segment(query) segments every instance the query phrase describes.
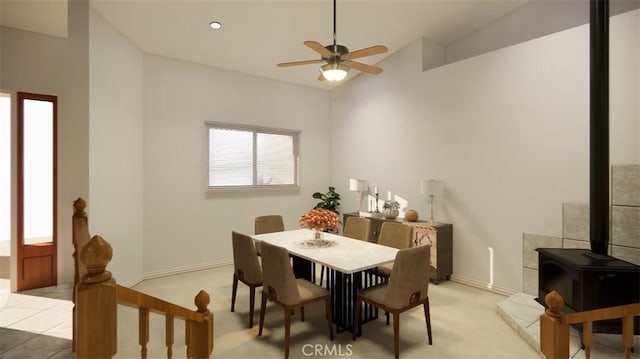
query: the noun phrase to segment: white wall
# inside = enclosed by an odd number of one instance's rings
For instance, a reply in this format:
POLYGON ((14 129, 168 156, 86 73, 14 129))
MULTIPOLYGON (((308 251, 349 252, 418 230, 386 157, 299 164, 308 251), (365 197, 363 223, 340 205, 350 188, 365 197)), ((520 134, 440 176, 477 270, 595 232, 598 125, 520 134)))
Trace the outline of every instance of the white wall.
MULTIPOLYGON (((588 26, 584 25, 421 73, 421 40, 416 42, 380 63, 384 70, 381 76, 359 76, 332 93, 332 182, 345 185, 350 177, 366 178, 383 193, 388 190, 409 200, 409 206, 418 210, 423 219, 428 216, 426 199, 419 194, 419 181, 424 178, 438 178, 445 182, 445 196, 435 218, 454 225, 454 275, 463 280, 480 283, 489 281, 488 246, 495 248, 495 286, 519 292, 522 288, 522 232, 561 236, 561 202, 588 202, 589 61, 588 26)), ((639 163, 638 66, 638 10, 611 18, 611 88, 612 164, 639 163)), ((345 205, 355 207, 355 196, 345 196, 345 205)))
POLYGON ((328 92, 301 87, 156 56, 144 55, 144 251, 143 258, 145 274, 152 276, 193 268, 200 268, 224 262, 231 263, 231 230, 252 234, 254 216, 266 214, 283 214, 286 228, 297 228, 297 218, 316 203, 311 193, 325 190, 330 178, 329 168, 330 104, 328 92), (300 147, 301 191, 207 193, 207 133, 204 121, 238 123, 301 130, 300 147))
POLYGON ((612 140, 611 149, 611 158, 612 164, 640 163, 640 143, 638 139, 640 135, 640 94, 640 72, 640 10, 631 12, 613 17, 610 26, 611 35, 610 40, 610 80, 611 84, 610 91, 610 124, 611 130, 610 135, 612 140))
MULTIPOLYGON (((2 84, 3 83, 2 78, 2 61, 3 55, 2 57, 3 51, 3 47, 0 41, 0 84, 2 84)), ((3 37, 2 33, 3 33, 4 26, 1 26, 0 24, 0 39, 4 38, 3 37)), ((1 4, 0 5, 0 9, 2 7, 1 4)), ((1 0, 0 0, 0 3, 3 1, 1 0)), ((1 11, 0 13, 0 18, 1 16, 1 11)))
MULTIPOLYGON (((72 0, 69 4, 69 39, 63 39, 5 27, 1 31, 0 45, 2 58, 0 64, 0 88, 14 93, 18 91, 58 95, 58 228, 58 281, 70 283, 73 277, 73 268, 71 232, 72 201, 78 197, 88 197, 89 185, 88 173, 89 169, 88 124, 89 110, 88 91, 88 2, 72 0)), ((12 256, 15 257, 15 248, 12 248, 12 256)))
POLYGON ((88 212, 92 234, 99 234, 112 245, 114 255, 109 267, 119 284, 136 283, 143 278, 143 189, 143 54, 100 15, 91 9, 90 16, 90 171, 90 193, 88 201, 88 212))

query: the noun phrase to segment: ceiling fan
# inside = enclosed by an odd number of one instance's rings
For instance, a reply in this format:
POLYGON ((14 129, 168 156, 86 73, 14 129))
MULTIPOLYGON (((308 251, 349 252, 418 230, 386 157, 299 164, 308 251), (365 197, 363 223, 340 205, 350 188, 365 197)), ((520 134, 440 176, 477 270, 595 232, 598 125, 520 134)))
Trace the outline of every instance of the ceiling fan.
POLYGON ((353 59, 379 54, 387 52, 387 48, 381 45, 377 45, 357 50, 350 52, 347 47, 336 43, 336 0, 333 0, 333 44, 325 46, 315 41, 305 41, 304 44, 311 49, 321 55, 320 59, 280 63, 276 66, 281 67, 286 67, 311 64, 327 62, 326 64, 320 67, 320 74, 317 80, 339 81, 345 78, 350 68, 371 74, 380 74, 383 70, 378 67, 369 65, 354 61, 353 59))

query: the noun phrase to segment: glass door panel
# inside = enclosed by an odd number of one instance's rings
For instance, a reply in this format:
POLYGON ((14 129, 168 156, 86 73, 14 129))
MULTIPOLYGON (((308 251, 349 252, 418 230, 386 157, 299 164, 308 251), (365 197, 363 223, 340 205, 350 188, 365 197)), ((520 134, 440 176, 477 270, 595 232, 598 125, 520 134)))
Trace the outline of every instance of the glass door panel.
POLYGON ((56 198, 56 134, 57 98, 53 96, 23 93, 18 92, 17 97, 17 183, 17 216, 17 289, 22 290, 57 285, 56 198))
POLYGON ((53 242, 53 154, 53 103, 48 101, 32 100, 28 99, 23 102, 24 107, 23 128, 23 186, 24 244, 31 244, 53 242))
POLYGON ((11 209, 11 129, 11 112, 10 108, 11 104, 11 99, 10 94, 0 93, 0 256, 9 256, 9 243, 11 235, 11 220, 12 216, 11 209))

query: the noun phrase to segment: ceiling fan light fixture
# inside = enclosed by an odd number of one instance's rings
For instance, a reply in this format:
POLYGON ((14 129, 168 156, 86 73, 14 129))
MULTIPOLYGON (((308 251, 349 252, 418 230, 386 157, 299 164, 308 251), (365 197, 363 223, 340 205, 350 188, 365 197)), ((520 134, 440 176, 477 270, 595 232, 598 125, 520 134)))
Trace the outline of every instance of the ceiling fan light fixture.
POLYGON ((321 66, 320 70, 324 78, 328 81, 335 82, 343 80, 347 75, 349 67, 341 63, 328 63, 328 64, 321 66))
POLYGON ((384 46, 380 45, 376 45, 350 52, 346 46, 337 44, 336 27, 336 0, 333 0, 333 44, 325 46, 316 41, 304 40, 304 45, 320 55, 321 59, 278 63, 277 67, 286 67, 304 65, 326 62, 326 64, 320 67, 320 76, 317 77, 319 81, 325 81, 337 82, 345 79, 350 68, 363 72, 376 75, 382 73, 382 69, 378 67, 354 61, 353 60, 358 58, 385 53, 388 49, 384 46))

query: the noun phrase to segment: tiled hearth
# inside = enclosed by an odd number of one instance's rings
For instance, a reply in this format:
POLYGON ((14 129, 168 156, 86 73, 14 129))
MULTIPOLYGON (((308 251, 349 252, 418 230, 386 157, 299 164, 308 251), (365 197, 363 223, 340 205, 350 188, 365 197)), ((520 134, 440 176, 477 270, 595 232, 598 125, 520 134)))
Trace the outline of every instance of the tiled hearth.
MULTIPOLYGON (((539 352, 539 317, 545 309, 535 299, 538 293, 538 253, 535 248, 590 248, 589 237, 589 205, 578 203, 562 203, 562 237, 558 237, 534 234, 523 233, 523 292, 514 295, 499 303, 497 311, 505 321, 528 343, 539 352)), ((609 255, 640 266, 640 164, 612 166, 611 223, 612 228, 609 255)), ((622 358, 621 335, 614 335, 595 333, 592 351, 592 358, 622 358)), ((584 351, 580 349, 580 339, 576 330, 571 328, 570 358, 584 358, 584 351)), ((640 336, 634 336, 634 358, 640 357, 640 336)))
MULTIPOLYGON (((535 301, 535 296, 524 293, 517 293, 499 303, 497 310, 499 314, 518 334, 525 341, 543 357, 540 351, 540 334, 539 317, 544 312, 544 308, 539 303, 535 301)), ((591 355, 591 359, 614 358, 624 358, 621 336, 618 334, 609 334, 593 333, 593 343, 591 355)), ((570 334, 570 340, 569 357, 577 359, 585 358, 584 350, 580 347, 581 342, 579 332, 571 327, 570 334)), ((640 336, 634 336, 633 350, 632 358, 640 358, 640 336)))

